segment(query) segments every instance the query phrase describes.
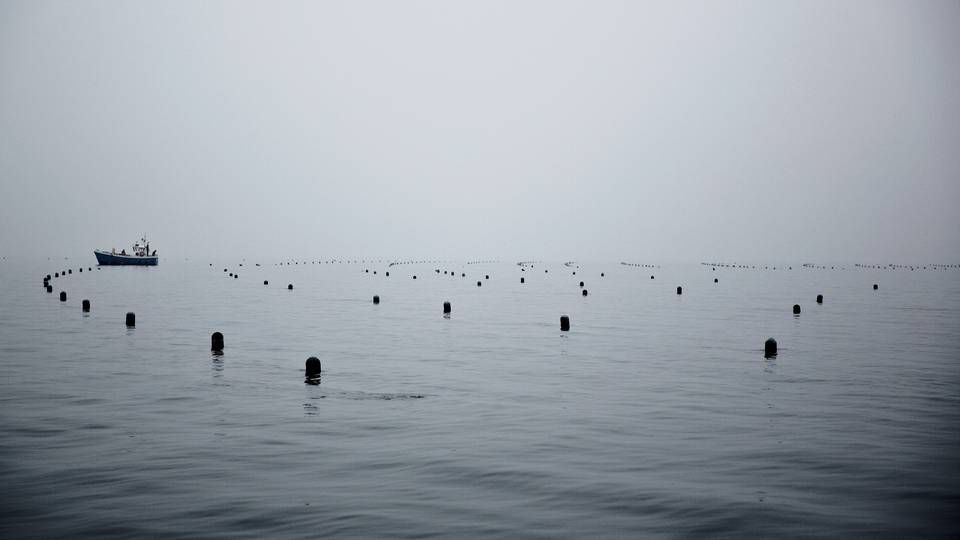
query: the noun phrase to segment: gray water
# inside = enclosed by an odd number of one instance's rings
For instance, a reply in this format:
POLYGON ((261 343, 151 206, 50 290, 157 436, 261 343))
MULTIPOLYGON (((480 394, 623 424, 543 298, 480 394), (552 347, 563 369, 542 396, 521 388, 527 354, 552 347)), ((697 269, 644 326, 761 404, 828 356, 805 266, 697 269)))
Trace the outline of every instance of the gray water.
POLYGON ((856 536, 957 536, 960 528, 960 270, 908 270, 718 269, 697 265, 640 268, 609 264, 538 264, 523 272, 514 263, 330 264, 238 266, 237 261, 162 261, 158 268, 96 268, 92 259, 79 261, 1 261, 0 266, 0 537, 62 536, 441 537, 856 536), (319 386, 304 384, 303 364, 308 355, 320 357, 324 369, 319 386), (212 331, 224 332, 226 347, 221 357, 208 351, 212 331), (74 274, 52 280, 53 295, 42 289, 42 275, 69 268, 74 274), (778 358, 764 359, 762 343, 772 335, 781 345, 778 358), (560 333, 559 315, 569 314, 573 329, 560 333), (136 311, 136 328, 123 325, 126 311, 136 311), (452 302, 452 317, 441 316, 444 300, 452 302), (83 298, 92 300, 91 314, 80 313, 83 298))

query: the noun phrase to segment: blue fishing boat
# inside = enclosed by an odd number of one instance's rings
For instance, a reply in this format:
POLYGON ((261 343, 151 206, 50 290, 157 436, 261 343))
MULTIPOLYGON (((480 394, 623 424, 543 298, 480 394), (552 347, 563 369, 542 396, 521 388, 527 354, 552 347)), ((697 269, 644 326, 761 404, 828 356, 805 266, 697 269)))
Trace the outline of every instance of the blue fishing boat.
POLYGON ((154 266, 158 265, 158 257, 156 249, 151 252, 149 244, 143 236, 139 241, 134 244, 130 253, 128 254, 125 249, 118 253, 113 249, 109 251, 105 250, 95 250, 94 253, 97 259, 99 265, 105 266, 110 265, 125 265, 154 266))

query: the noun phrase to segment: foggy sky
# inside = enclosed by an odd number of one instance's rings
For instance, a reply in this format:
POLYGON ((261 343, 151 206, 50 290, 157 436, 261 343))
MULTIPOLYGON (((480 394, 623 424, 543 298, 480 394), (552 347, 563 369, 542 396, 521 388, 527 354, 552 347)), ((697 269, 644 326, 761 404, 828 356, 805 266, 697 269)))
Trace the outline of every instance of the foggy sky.
POLYGON ((458 2, 356 1, 332 2, 0 1, 0 253, 90 257, 92 248, 128 247, 144 231, 164 257, 303 257, 355 256, 630 261, 729 261, 958 262, 960 254, 960 3, 956 1, 458 2))

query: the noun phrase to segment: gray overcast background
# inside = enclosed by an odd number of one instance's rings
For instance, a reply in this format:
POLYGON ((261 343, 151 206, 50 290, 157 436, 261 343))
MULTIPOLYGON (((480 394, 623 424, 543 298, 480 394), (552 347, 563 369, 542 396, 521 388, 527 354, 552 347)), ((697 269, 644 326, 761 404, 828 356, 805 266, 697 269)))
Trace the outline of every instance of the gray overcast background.
POLYGON ((165 257, 355 256, 666 261, 958 262, 960 253, 960 1, 463 2, 258 2, 0 1, 0 253, 90 257, 94 247, 126 247, 144 231, 165 257))

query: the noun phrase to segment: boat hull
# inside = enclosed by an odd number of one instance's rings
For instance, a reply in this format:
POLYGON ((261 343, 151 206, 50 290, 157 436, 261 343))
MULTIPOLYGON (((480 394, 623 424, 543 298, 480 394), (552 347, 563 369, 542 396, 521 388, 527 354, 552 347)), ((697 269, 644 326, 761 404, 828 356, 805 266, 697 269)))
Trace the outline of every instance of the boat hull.
POLYGON ((99 265, 105 266, 120 265, 153 266, 158 265, 158 256, 146 256, 124 255, 95 250, 94 252, 99 265))

